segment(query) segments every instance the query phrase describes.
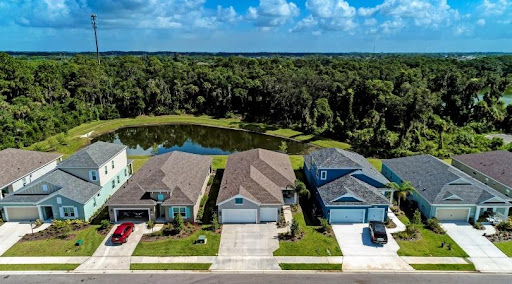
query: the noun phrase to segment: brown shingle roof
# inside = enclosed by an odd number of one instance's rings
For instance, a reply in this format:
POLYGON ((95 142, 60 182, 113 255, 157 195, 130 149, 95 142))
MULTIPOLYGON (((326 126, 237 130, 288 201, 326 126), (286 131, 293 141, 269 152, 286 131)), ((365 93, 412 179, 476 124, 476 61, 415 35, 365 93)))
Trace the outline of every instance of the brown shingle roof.
POLYGON ((44 152, 32 151, 9 148, 0 151, 0 188, 11 183, 44 166, 62 156, 61 154, 45 153, 44 152))
POLYGON ((512 153, 508 151, 493 151, 491 152, 486 152, 482 153, 458 155, 453 157, 452 158, 470 167, 479 172, 492 178, 509 187, 512 187, 512 153))
POLYGON ((294 185, 296 178, 288 155, 262 149, 254 149, 247 151, 233 154, 229 156, 219 192, 217 200, 217 204, 237 195, 241 195, 251 200, 264 204, 279 204, 283 203, 282 188, 294 185))

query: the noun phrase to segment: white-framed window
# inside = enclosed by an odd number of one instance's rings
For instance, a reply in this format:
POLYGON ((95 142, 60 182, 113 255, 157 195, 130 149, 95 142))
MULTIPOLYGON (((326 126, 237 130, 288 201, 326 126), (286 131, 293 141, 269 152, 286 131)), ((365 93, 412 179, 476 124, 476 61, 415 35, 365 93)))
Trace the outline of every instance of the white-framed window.
POLYGON ((128 173, 127 174, 127 170, 125 167, 124 172, 124 176, 127 177, 128 173))
POLYGON ((108 173, 108 167, 106 166, 104 166, 105 175, 109 174, 108 173))
POLYGON ((173 217, 177 216, 178 214, 182 216, 184 218, 186 218, 186 207, 173 207, 173 217))
POLYGON ((93 197, 93 207, 96 207, 97 205, 96 197, 93 197))
POLYGON ((70 206, 63 206, 62 208, 63 218, 75 218, 75 208, 70 206))
POLYGON ((48 185, 47 184, 43 184, 42 186, 42 190, 45 192, 48 191, 48 185))
POLYGON ((89 172, 91 182, 92 181, 97 181, 98 177, 97 175, 97 171, 93 170, 89 172))
POLYGON ((111 162, 112 169, 116 168, 115 167, 115 163, 113 159, 111 162))
POLYGON ((243 198, 235 198, 235 205, 243 205, 243 198))
POLYGON ((114 180, 112 180, 112 189, 114 189, 116 184, 116 181, 114 180))
POLYGON ((327 171, 320 171, 320 179, 322 180, 326 180, 327 178, 327 171))
POLYGON ((26 177, 24 177, 22 178, 23 186, 25 186, 27 184, 26 177))
POLYGON ((62 198, 61 197, 58 197, 56 198, 57 204, 62 204, 62 198))
POLYGON ((119 185, 120 181, 120 176, 118 174, 117 178, 117 182, 119 185))

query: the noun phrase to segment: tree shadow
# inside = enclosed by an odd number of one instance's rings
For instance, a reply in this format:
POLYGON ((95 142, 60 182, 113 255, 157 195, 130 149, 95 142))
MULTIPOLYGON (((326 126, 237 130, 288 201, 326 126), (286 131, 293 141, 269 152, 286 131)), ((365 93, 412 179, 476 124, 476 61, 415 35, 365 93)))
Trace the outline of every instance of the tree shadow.
POLYGON ((209 192, 208 198, 205 204, 204 211, 202 219, 203 224, 211 224, 213 216, 213 214, 217 212, 216 203, 216 202, 220 188, 220 186, 224 171, 223 169, 217 169, 209 192))
POLYGON ((303 213, 305 222, 307 226, 319 226, 320 224, 319 217, 321 217, 321 212, 319 204, 315 197, 313 190, 306 178, 303 170, 297 170, 293 172, 295 172, 296 178, 304 183, 311 194, 309 198, 299 197, 299 203, 303 213))

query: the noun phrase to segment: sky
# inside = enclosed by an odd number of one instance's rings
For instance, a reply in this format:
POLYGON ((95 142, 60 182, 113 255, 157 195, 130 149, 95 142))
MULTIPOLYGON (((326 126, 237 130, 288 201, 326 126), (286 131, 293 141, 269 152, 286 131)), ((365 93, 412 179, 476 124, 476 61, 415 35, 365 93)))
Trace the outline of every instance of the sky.
POLYGON ((101 51, 133 51, 225 52, 512 52, 512 0, 278 0, 41 0, 0 0, 0 51, 95 51, 94 38, 90 16, 97 13, 99 46, 101 51))

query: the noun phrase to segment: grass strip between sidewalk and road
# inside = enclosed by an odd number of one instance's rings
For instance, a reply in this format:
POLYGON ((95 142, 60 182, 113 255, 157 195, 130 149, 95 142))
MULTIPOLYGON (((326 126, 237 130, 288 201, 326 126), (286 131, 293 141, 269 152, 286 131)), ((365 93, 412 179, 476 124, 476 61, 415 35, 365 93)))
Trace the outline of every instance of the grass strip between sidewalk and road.
POLYGON ((410 264, 410 266, 414 268, 416 270, 431 270, 450 271, 476 271, 474 264, 410 264))
POLYGON ((129 266, 131 270, 209 270, 211 263, 133 263, 129 266))
POLYGON ((53 270, 70 271, 75 269, 81 264, 0 264, 0 271, 48 271, 53 270))
POLYGON ((279 266, 280 266, 282 270, 314 270, 329 271, 327 270, 333 271, 333 270, 337 271, 341 271, 342 269, 342 264, 317 263, 280 263, 279 266))

